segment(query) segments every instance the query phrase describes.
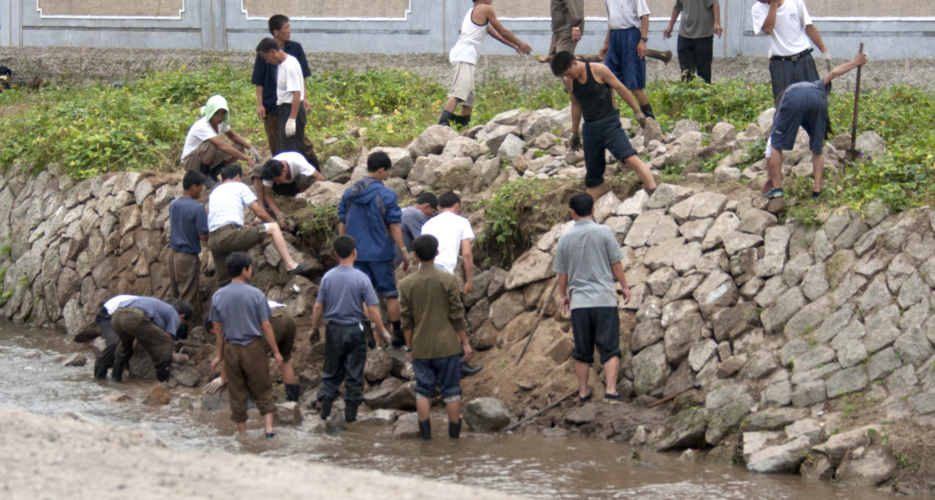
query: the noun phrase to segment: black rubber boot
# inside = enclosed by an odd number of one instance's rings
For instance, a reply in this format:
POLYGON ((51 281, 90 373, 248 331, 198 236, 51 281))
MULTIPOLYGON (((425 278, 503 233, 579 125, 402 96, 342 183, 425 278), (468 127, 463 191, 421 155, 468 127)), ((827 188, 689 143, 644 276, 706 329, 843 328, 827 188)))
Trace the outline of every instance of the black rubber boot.
POLYGON ((333 400, 328 398, 324 398, 319 401, 321 406, 320 416, 322 420, 327 420, 330 415, 331 415, 333 400))
POLYGON ((456 122, 463 128, 467 128, 469 124, 471 119, 471 115, 463 115, 456 118, 456 122))
POLYGON ((477 373, 483 369, 483 367, 472 368, 467 362, 462 360, 461 365, 461 378, 467 377, 473 375, 477 373))
POLYGON ((443 109, 440 119, 438 123, 439 125, 448 126, 450 127, 452 121, 458 123, 459 117, 453 113, 443 109))
POLYGON ((429 419, 425 421, 419 421, 419 429, 421 437, 423 441, 431 441, 431 424, 429 419))
POLYGON ((450 439, 459 439, 462 426, 462 422, 460 418, 457 423, 449 422, 448 430, 450 439))
POLYGON ((122 360, 115 360, 112 370, 111 379, 112 382, 122 382, 123 368, 123 364, 124 364, 122 360))
POLYGON ((106 379, 108 370, 104 363, 101 359, 96 359, 94 367, 94 379, 106 379))
POLYGON ((653 108, 651 104, 645 104, 647 105, 642 105, 641 104, 640 109, 647 118, 651 118, 655 119, 653 108))
POLYGON ((292 402, 298 402, 300 394, 300 384, 285 384, 286 400, 292 402))
POLYGON ((358 404, 346 401, 345 402, 345 422, 348 423, 356 422, 358 409, 358 404))

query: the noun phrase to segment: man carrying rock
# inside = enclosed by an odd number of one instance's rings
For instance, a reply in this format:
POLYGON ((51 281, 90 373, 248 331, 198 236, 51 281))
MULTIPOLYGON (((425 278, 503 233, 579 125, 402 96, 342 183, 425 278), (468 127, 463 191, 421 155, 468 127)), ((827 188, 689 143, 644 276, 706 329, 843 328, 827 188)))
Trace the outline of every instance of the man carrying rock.
POLYGON ((230 112, 226 99, 218 95, 211 97, 201 111, 203 117, 195 122, 188 132, 181 156, 181 161, 186 171, 197 170, 209 177, 208 184, 209 189, 216 183, 218 174, 225 166, 234 164, 238 160, 245 160, 251 169, 259 158, 257 150, 248 142, 230 128, 230 112), (227 136, 236 146, 231 146, 221 141, 220 134, 227 136))
POLYGON ((654 118, 653 109, 645 92, 646 78, 646 61, 650 10, 645 0, 605 0, 608 17, 608 30, 602 47, 599 52, 599 56, 617 79, 631 91, 640 105, 640 109, 645 116, 654 118))
POLYGON ((302 274, 310 269, 308 265, 295 262, 290 255, 281 229, 286 224, 282 222, 277 223, 259 204, 255 195, 241 180, 242 171, 239 166, 233 165, 225 168, 221 173, 222 181, 209 195, 208 229, 209 229, 208 245, 214 259, 218 285, 223 286, 230 282, 231 278, 227 273, 226 258, 233 253, 245 251, 263 242, 267 234, 271 237, 274 247, 281 256, 289 275, 302 274), (266 224, 244 227, 244 210, 247 207, 266 224))
POLYGON ((183 179, 183 192, 181 197, 173 200, 169 206, 170 233, 168 270, 171 296, 186 300, 194 309, 193 324, 201 324, 201 293, 199 279, 201 272, 200 254, 202 249, 202 242, 207 242, 209 233, 205 207, 198 201, 203 191, 206 178, 200 171, 192 170, 186 173, 183 179))
MULTIPOLYGON (((258 54, 255 60, 251 83, 256 86, 257 102, 257 115, 264 125, 270 151, 274 155, 278 153, 279 115, 277 88, 278 66, 269 64, 258 54)), ((283 52, 295 58, 301 70, 303 80, 308 78, 311 74, 303 47, 297 42, 291 40, 291 30, 289 17, 282 15, 273 15, 268 22, 268 27, 273 39, 283 52)), ((303 102, 306 113, 310 113, 312 109, 306 95, 303 102)), ((305 140, 306 151, 312 151, 311 141, 305 140)))
POLYGON ((363 401, 363 376, 367 355, 367 342, 365 336, 365 323, 369 320, 377 324, 379 333, 375 337, 377 345, 383 348, 387 335, 378 306, 379 302, 369 277, 354 266, 357 256, 356 242, 352 236, 342 235, 332 243, 339 265, 325 273, 320 285, 312 318, 312 328, 317 331, 323 317, 327 322, 325 337, 325 362, 322 375, 322 386, 317 396, 321 407, 321 418, 326 421, 331 413, 333 403, 338 398, 341 382, 345 383, 345 422, 355 422, 358 408, 363 401))
POLYGON ((816 200, 822 192, 822 178, 824 162, 823 151, 823 140, 826 135, 825 125, 828 121, 828 106, 827 97, 830 93, 832 80, 866 63, 867 54, 857 54, 854 60, 836 68, 817 81, 796 83, 788 87, 779 98, 779 103, 773 119, 773 127, 767 147, 768 175, 767 181, 762 188, 762 192, 766 198, 781 198, 785 195, 782 186, 782 172, 783 150, 793 150, 800 125, 808 134, 812 159, 814 183, 812 195, 816 200))
POLYGON ((304 155, 293 151, 287 151, 278 154, 261 166, 257 165, 253 170, 254 193, 262 193, 259 202, 261 207, 269 209, 274 217, 280 219, 283 214, 276 204, 273 198, 274 193, 281 196, 294 197, 308 190, 313 182, 325 180, 314 166, 309 163, 304 155))
POLYGON ((351 235, 356 242, 357 256, 353 266, 368 276, 378 296, 386 301, 389 318, 393 326, 393 346, 398 347, 404 344, 400 324, 399 293, 396 285, 393 261, 401 253, 404 269, 408 270, 408 260, 400 226, 401 213, 395 192, 384 185, 383 181, 388 177, 392 162, 386 153, 376 152, 369 156, 367 162, 368 174, 345 191, 338 208, 339 223, 339 235, 351 235))
POLYGON ((474 0, 472 8, 467 13, 463 20, 459 38, 449 54, 449 61, 454 67, 454 75, 447 101, 438 124, 448 126, 453 122, 462 127, 468 126, 475 101, 475 71, 483 43, 488 33, 502 43, 514 49, 521 55, 528 55, 532 52, 530 46, 520 40, 500 23, 491 5, 492 0, 474 0), (461 110, 460 116, 454 113, 460 104, 461 110))
MULTIPOLYGON (((460 215, 460 197, 452 192, 446 192, 439 197, 439 214, 428 221, 422 228, 422 234, 436 237, 438 254, 433 260, 435 266, 449 274, 455 274, 460 251, 463 262, 465 284, 463 288, 463 293, 468 296, 473 290, 473 257, 471 243, 475 237, 470 222, 464 217, 460 215)), ((480 371, 482 367, 472 368, 464 360, 461 365, 461 376, 465 377, 475 374, 480 371)))
POLYGON ((101 332, 101 335, 105 342, 105 348, 96 358, 93 372, 96 379, 106 379, 108 370, 114 366, 115 358, 115 354, 120 342, 112 324, 112 316, 123 301, 138 298, 133 295, 118 295, 109 299, 105 302, 96 316, 95 321, 101 332))
POLYGON ((539 62, 550 62, 552 57, 559 52, 568 52, 574 55, 577 44, 581 40, 584 27, 584 0, 551 0, 552 39, 549 54, 539 58, 539 62))
MULTIPOLYGON (((403 240, 407 253, 412 253, 412 243, 415 238, 421 235, 423 226, 429 218, 433 217, 436 212, 438 205, 438 200, 434 193, 428 192, 424 192, 413 202, 411 206, 402 209, 401 216, 401 227, 403 240)), ((393 263, 395 268, 403 261, 398 249, 398 254, 396 259, 393 263)))
POLYGON ((656 182, 648 166, 639 158, 620 122, 619 111, 614 107, 613 94, 614 89, 630 107, 641 126, 645 126, 646 118, 629 91, 606 65, 577 61, 571 53, 561 52, 552 59, 551 68, 554 75, 561 78, 571 98, 572 118, 572 136, 570 146, 572 150, 582 149, 582 132, 586 170, 585 185, 588 193, 596 200, 601 195, 606 165, 605 151, 610 151, 615 158, 623 162, 636 173, 648 190, 655 190, 656 182), (584 120, 583 130, 579 132, 582 116, 584 120))
POLYGON ((616 385, 620 361, 618 303, 614 285, 614 278, 620 283, 626 304, 630 299, 630 292, 621 261, 623 256, 613 232, 609 227, 596 223, 593 219, 594 200, 588 193, 577 193, 569 201, 571 216, 576 224, 561 236, 557 248, 553 265, 553 269, 558 275, 562 309, 566 313, 570 312, 575 347, 572 356, 575 361, 575 371, 579 387, 579 402, 584 403, 589 402, 592 396, 588 383, 589 371, 594 361, 594 350, 596 345, 606 377, 604 403, 617 404, 622 403, 622 396, 618 394, 616 385))
POLYGON ((416 382, 416 402, 420 433, 423 440, 431 440, 431 426, 429 415, 431 400, 437 387, 445 403, 449 421, 449 437, 453 439, 459 438, 462 424, 460 416, 460 401, 462 392, 460 384, 462 362, 466 362, 473 353, 466 333, 467 326, 457 278, 453 275, 443 271, 435 265, 435 259, 439 252, 439 242, 433 235, 423 234, 414 241, 413 247, 420 264, 419 270, 401 281, 400 285, 403 323, 406 341, 407 358, 412 364, 416 382))
POLYGON ((817 46, 830 71, 831 57, 818 30, 812 22, 804 0, 759 0, 752 5, 752 21, 755 34, 765 33, 770 37, 769 64, 774 101, 778 101, 780 94, 790 85, 800 82, 813 82, 819 79, 814 59, 811 54, 813 50, 810 41, 817 46))
MULTIPOLYGON (((132 356, 134 339, 150 354, 156 370, 156 374, 158 382, 165 382, 169 380, 176 335, 181 325, 188 323, 192 316, 192 306, 183 299, 175 300, 171 305, 163 301, 149 297, 134 297, 120 302, 112 317, 112 324, 120 343, 116 351, 111 380, 115 382, 122 382, 123 369, 132 356)), ((181 356, 187 362, 187 356, 181 356)))
POLYGON ((282 371, 284 360, 277 344, 270 321, 271 313, 267 300, 262 291, 248 284, 253 274, 251 257, 237 251, 228 257, 226 263, 232 282, 214 293, 209 317, 217 338, 217 355, 211 362, 211 368, 216 370, 223 361, 223 372, 227 378, 232 420, 241 434, 246 434, 247 408, 247 396, 251 397, 256 407, 264 417, 267 440, 273 438, 273 416, 275 408, 269 374, 267 347, 272 352, 278 368, 282 371))
POLYGON ((720 8, 718 0, 676 0, 668 26, 663 33, 664 40, 670 38, 675 23, 681 13, 681 24, 677 41, 678 53, 682 81, 686 83, 691 81, 697 73, 708 85, 712 82, 713 43, 715 34, 720 38, 723 31, 720 22, 720 8))

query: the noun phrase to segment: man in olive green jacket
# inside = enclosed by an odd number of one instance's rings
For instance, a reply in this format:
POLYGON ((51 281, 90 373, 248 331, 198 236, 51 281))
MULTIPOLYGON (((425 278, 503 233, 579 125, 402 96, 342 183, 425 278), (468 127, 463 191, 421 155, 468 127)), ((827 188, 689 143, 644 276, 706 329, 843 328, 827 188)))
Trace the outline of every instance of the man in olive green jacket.
POLYGON ((577 45, 581 38, 584 27, 584 0, 551 0, 551 12, 553 36, 548 56, 540 57, 540 62, 549 62, 554 55, 559 52, 567 52, 574 54, 577 45))

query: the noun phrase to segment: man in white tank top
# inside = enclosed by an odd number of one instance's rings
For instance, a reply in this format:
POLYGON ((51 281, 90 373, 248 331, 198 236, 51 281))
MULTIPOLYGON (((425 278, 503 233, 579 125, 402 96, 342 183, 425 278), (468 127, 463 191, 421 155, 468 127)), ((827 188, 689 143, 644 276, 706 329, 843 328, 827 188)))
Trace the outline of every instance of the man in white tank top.
POLYGON ((454 122, 463 127, 468 126, 475 100, 475 91, 474 72, 483 43, 488 33, 496 39, 515 50, 521 55, 530 55, 531 47, 517 38, 499 22, 491 5, 492 0, 474 0, 474 7, 467 12, 462 24, 459 38, 450 53, 449 59, 454 67, 454 76, 447 102, 442 112, 439 124, 449 126, 454 122), (454 113, 460 104, 462 108, 461 116, 454 113))

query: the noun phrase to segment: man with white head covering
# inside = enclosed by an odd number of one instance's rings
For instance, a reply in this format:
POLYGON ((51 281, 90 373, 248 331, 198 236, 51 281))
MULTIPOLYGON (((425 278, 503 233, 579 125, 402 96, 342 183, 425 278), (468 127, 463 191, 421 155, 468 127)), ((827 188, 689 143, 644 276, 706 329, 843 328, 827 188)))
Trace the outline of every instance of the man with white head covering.
POLYGON ((209 189, 217 182, 217 175, 224 166, 232 164, 239 160, 246 161, 249 167, 253 168, 259 158, 259 153, 251 144, 231 129, 230 122, 230 111, 226 99, 218 94, 211 97, 201 111, 202 117, 191 126, 188 132, 181 156, 181 162, 186 170, 199 170, 209 178, 206 184, 209 189), (220 134, 227 136, 235 145, 230 145, 221 140, 220 134))

